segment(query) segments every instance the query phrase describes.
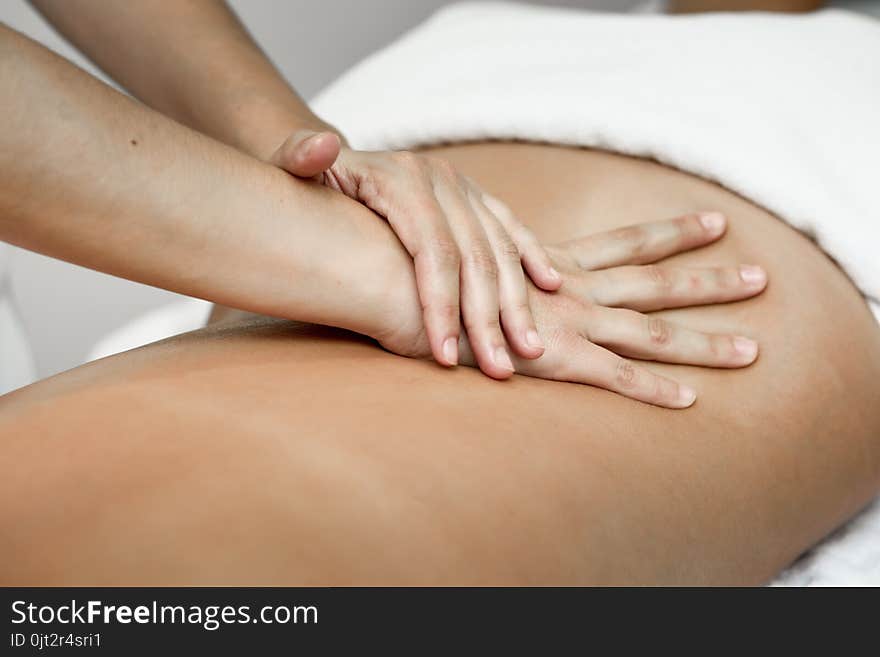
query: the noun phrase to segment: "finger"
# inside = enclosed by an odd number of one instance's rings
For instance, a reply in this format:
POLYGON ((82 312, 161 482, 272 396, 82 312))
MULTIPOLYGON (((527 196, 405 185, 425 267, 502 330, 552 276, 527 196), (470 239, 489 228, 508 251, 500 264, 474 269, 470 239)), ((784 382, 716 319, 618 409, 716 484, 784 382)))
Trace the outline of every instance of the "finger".
POLYGON ((518 356, 531 359, 537 358, 543 354, 544 348, 535 324, 529 303, 525 277, 519 251, 511 238, 496 218, 482 202, 479 198, 469 195, 474 212, 482 224, 494 253, 498 268, 498 291, 502 329, 510 345, 518 356))
POLYGON ((622 265, 643 264, 655 262, 671 255, 699 247, 719 239, 726 230, 726 218, 719 212, 704 212, 684 216, 673 219, 628 226, 586 237, 566 244, 569 252, 581 268, 592 270, 622 265))
POLYGON ((459 358, 459 342, 461 321, 460 308, 460 250, 441 210, 432 196, 425 193, 419 200, 404 204, 415 216, 394 226, 398 237, 413 258, 418 293, 423 311, 423 319, 432 354, 437 362, 450 366, 458 365, 459 358))
POLYGON ((512 375, 514 370, 500 323, 500 306, 498 292, 499 279, 498 265, 484 228, 469 203, 457 172, 445 160, 432 160, 431 179, 436 197, 446 217, 461 254, 461 316, 470 344, 481 370, 493 378, 504 379, 512 375))
POLYGON ((659 265, 617 267, 592 273, 588 282, 590 288, 589 295, 594 302, 604 306, 623 307, 644 312, 664 309, 735 301, 751 297, 759 293, 765 288, 767 281, 766 273, 761 267, 753 265, 742 265, 738 267, 698 268, 678 268, 659 265))
POLYGON ((388 190, 385 194, 364 203, 386 218, 400 241, 413 258, 418 292, 423 312, 423 320, 432 355, 438 363, 453 366, 458 364, 461 332, 460 293, 460 250, 443 210, 437 201, 424 159, 408 151, 398 151, 382 159, 380 183, 372 184, 388 190))
POLYGON ((567 379, 596 386, 621 394, 627 397, 658 406, 677 409, 689 407, 695 402, 696 394, 694 390, 665 377, 656 374, 601 347, 584 340, 581 349, 575 349, 567 379))
POLYGON ((310 178, 330 168, 336 160, 341 150, 341 142, 339 136, 331 132, 318 132, 303 130, 290 135, 270 158, 269 162, 281 168, 298 177, 310 178))
POLYGON ((531 230, 518 220, 508 206, 493 196, 479 189, 473 181, 468 179, 471 188, 485 206, 497 219, 512 239, 520 254, 522 265, 535 285, 547 291, 555 291, 562 285, 562 278, 558 271, 553 267, 552 262, 547 252, 537 239, 531 230))
POLYGON ((758 353, 758 345, 754 340, 741 336, 712 334, 695 331, 676 325, 654 315, 644 315, 634 311, 621 309, 599 308, 592 312, 586 336, 593 342, 624 356, 646 360, 711 367, 732 368, 744 367, 754 362, 758 353))
POLYGON ((443 211, 436 198, 424 165, 420 158, 409 152, 399 152, 392 155, 393 166, 384 175, 397 177, 395 182, 386 181, 388 189, 397 190, 396 194, 382 199, 383 206, 374 208, 385 216, 400 241, 413 258, 418 292, 423 312, 423 320, 432 355, 437 362, 450 366, 457 365, 460 359, 459 344, 461 322, 460 305, 460 250, 443 211))

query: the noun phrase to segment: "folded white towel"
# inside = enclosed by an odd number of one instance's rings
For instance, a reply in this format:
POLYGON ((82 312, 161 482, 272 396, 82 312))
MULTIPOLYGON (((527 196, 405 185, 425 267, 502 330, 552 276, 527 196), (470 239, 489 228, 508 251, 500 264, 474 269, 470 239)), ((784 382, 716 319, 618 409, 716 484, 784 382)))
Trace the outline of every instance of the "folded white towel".
POLYGON ((311 103, 321 117, 341 127, 355 148, 396 149, 453 141, 511 138, 595 147, 650 158, 721 183, 815 237, 820 245, 839 262, 867 297, 880 300, 880 118, 880 21, 834 9, 796 17, 770 14, 714 14, 682 17, 606 14, 501 3, 454 4, 342 76, 311 103))

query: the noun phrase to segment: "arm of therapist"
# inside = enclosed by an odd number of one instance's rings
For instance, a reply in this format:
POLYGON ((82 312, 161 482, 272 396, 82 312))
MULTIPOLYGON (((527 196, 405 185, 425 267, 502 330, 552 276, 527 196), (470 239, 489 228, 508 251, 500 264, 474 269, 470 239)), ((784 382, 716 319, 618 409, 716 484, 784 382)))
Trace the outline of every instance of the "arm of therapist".
POLYGON ((256 312, 338 326, 374 336, 382 333, 384 307, 372 292, 375 283, 393 284, 383 279, 383 259, 399 258, 400 244, 382 242, 385 247, 367 252, 359 247, 367 236, 390 231, 366 209, 353 215, 350 206, 360 207, 344 196, 313 182, 299 180, 272 166, 185 127, 119 93, 23 35, 0 25, 0 97, 4 98, 0 140, 0 240, 115 275, 256 312))
POLYGON ((205 134, 302 177, 310 177, 362 203, 387 220, 415 262, 416 277, 432 354, 440 362, 451 366, 458 361, 457 347, 462 316, 482 371, 496 378, 508 378, 514 371, 509 357, 538 358, 545 350, 529 306, 524 268, 534 283, 545 290, 557 290, 562 283, 547 254, 527 228, 514 216, 503 222, 486 208, 484 193, 441 160, 416 154, 354 151, 340 142, 334 128, 315 116, 264 55, 230 9, 220 0, 180 0, 172 2, 137 0, 109 4, 100 0, 32 0, 32 4, 83 52, 141 101, 166 115, 205 134))
MULTIPOLYGON (((0 25, 0 94, 6 99, 4 120, 0 127, 0 239, 94 269, 258 313, 341 327, 371 336, 395 353, 421 357, 431 354, 423 325, 412 260, 387 224, 362 205, 315 182, 292 178, 282 171, 187 128, 113 90, 22 35, 0 25)), ((612 238, 609 250, 594 239, 552 248, 553 258, 571 284, 553 295, 529 285, 528 292, 541 328, 571 338, 554 340, 544 359, 518 361, 518 371, 536 376, 595 384, 652 403, 679 408, 693 402, 695 393, 579 338, 589 302, 595 321, 620 328, 617 352, 645 355, 645 334, 631 330, 645 322, 637 312, 620 321, 619 311, 597 312, 583 268, 573 265, 582 253, 618 252, 612 238)), ((681 338, 658 355, 658 360, 740 368, 754 360, 755 350, 739 352, 733 337, 679 331, 681 338)), ((655 259, 717 240, 723 233, 723 221, 707 224, 696 216, 641 229, 655 259)), ((708 287, 682 299, 655 299, 661 306, 719 302, 756 295, 764 286, 708 287)), ((476 363, 467 339, 459 342, 464 362, 476 363)))

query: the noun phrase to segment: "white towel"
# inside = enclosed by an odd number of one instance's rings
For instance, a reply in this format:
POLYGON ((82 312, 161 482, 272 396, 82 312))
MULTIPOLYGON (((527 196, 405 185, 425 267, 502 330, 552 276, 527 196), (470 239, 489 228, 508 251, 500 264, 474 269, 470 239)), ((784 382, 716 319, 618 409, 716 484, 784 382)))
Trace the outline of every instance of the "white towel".
POLYGON ((454 4, 346 73, 311 103, 321 117, 340 127, 355 148, 398 149, 453 141, 512 138, 593 147, 650 158, 715 181, 757 203, 813 237, 841 265, 867 297, 880 301, 880 42, 880 21, 834 9, 795 17, 763 13, 678 16, 604 14, 502 3, 454 4))
POLYGON ((0 241, 0 395, 31 383, 36 379, 35 366, 25 328, 17 311, 9 275, 9 266, 13 250, 6 244, 0 241))
MULTIPOLYGON (((388 47, 369 57, 326 89, 311 105, 320 116, 341 128, 355 148, 397 149, 455 141, 510 138, 594 147, 654 159, 717 182, 760 205, 812 236, 851 276, 880 320, 880 147, 880 21, 832 9, 798 17, 767 14, 717 14, 682 17, 602 14, 497 3, 480 3, 448 7, 388 47)), ((874 504, 775 580, 774 584, 880 584, 880 497, 874 504)))

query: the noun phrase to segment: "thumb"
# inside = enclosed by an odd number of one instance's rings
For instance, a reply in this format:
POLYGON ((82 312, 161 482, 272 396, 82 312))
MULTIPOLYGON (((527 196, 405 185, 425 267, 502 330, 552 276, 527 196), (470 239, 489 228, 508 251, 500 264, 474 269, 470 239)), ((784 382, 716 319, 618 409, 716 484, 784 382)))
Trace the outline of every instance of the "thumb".
POLYGON ((341 143, 339 136, 332 132, 317 132, 309 130, 293 132, 269 159, 270 163, 281 168, 298 177, 310 178, 319 174, 331 167, 340 153, 341 143))

